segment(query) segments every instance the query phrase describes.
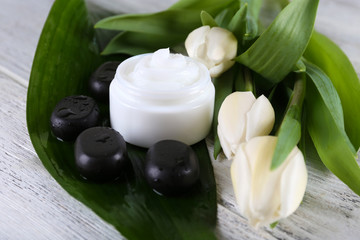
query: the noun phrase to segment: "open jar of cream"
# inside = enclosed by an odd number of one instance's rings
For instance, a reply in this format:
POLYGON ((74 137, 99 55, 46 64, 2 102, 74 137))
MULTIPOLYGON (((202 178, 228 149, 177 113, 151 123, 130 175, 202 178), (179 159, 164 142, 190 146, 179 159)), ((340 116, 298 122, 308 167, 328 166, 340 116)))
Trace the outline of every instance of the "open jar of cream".
POLYGON ((214 104, 215 89, 212 83, 208 69, 202 64, 191 58, 178 54, 171 54, 168 49, 160 49, 154 53, 135 56, 124 61, 118 67, 113 81, 110 86, 110 116, 111 126, 121 134, 128 143, 143 147, 148 147, 161 140, 169 139, 181 141, 190 145, 195 143, 205 138, 209 131, 212 123, 214 104))

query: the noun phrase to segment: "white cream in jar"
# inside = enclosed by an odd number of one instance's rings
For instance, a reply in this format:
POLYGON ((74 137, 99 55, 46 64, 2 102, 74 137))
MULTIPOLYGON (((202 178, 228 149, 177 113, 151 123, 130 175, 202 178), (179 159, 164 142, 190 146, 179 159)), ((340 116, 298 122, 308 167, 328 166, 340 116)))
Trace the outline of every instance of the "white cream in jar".
POLYGON ((110 86, 110 116, 111 126, 121 134, 128 143, 143 147, 148 147, 161 140, 169 139, 181 141, 190 145, 195 143, 205 138, 210 130, 213 116, 215 89, 212 83, 208 69, 202 64, 191 58, 178 54, 171 54, 168 49, 161 49, 152 54, 145 54, 132 57, 121 63, 117 69, 114 79, 110 86))

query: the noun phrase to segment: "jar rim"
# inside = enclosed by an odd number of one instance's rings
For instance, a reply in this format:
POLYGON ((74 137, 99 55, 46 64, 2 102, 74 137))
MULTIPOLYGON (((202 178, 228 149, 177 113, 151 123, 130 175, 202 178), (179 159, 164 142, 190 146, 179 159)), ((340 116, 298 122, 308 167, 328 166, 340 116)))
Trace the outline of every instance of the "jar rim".
POLYGON ((161 100, 182 98, 191 96, 196 95, 200 92, 204 90, 209 83, 211 83, 211 79, 209 71, 206 66, 202 63, 198 61, 187 56, 183 56, 189 60, 195 63, 200 68, 200 72, 199 79, 187 86, 184 86, 180 88, 163 90, 164 89, 151 89, 143 88, 134 84, 133 84, 123 77, 122 73, 124 72, 128 64, 134 61, 140 61, 138 60, 153 53, 145 53, 147 54, 142 54, 131 57, 122 62, 118 67, 115 74, 114 81, 120 86, 122 90, 126 90, 130 94, 134 96, 144 97, 145 96, 149 98, 154 99, 161 100))

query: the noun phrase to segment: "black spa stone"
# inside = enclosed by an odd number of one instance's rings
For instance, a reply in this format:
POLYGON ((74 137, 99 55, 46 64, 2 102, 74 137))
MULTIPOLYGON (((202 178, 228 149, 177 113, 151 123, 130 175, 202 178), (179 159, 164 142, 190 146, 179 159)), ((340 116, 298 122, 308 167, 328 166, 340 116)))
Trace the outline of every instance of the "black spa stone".
POLYGON ((90 78, 89 83, 89 87, 91 94, 95 99, 104 103, 108 103, 109 101, 109 86, 115 75, 116 70, 120 62, 110 61, 111 62, 106 62, 99 67, 92 75, 90 78))
POLYGON ((200 172, 198 159, 191 147, 181 142, 173 140, 165 140, 157 143, 150 147, 146 155, 145 172, 145 176, 148 183, 155 191, 161 194, 171 196, 180 195, 190 190, 197 181, 198 181, 200 172))
POLYGON ((51 129, 54 135, 59 139, 65 141, 71 141, 75 140, 78 135, 84 130, 88 128, 93 127, 99 124, 100 119, 100 115, 98 106, 94 100, 90 97, 81 95, 71 96, 66 97, 59 101, 52 112, 50 121, 51 123, 51 129))
POLYGON ((119 177, 127 164, 127 157, 126 144, 122 136, 116 131, 111 128, 105 127, 93 127, 95 128, 90 128, 82 132, 78 137, 75 143, 75 155, 76 165, 80 175, 89 180, 100 181, 113 180, 119 177))

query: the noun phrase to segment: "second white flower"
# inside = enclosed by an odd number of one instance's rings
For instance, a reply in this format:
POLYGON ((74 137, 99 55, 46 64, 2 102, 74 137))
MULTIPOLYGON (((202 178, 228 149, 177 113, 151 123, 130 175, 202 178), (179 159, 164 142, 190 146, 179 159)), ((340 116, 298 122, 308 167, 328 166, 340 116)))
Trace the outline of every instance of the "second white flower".
POLYGON ((220 108, 218 116, 218 127, 217 129, 220 142, 224 153, 229 160, 232 159, 239 145, 244 142, 249 140, 254 137, 268 135, 272 130, 275 120, 275 115, 273 107, 267 98, 263 95, 256 99, 252 92, 234 92, 225 98, 220 108))
POLYGON ((217 27, 210 28, 209 26, 203 26, 196 29, 189 34, 185 42, 186 49, 189 56, 203 63, 209 70, 211 77, 216 77, 227 70, 235 63, 233 60, 237 53, 237 40, 233 34, 233 33, 223 28, 217 27))

